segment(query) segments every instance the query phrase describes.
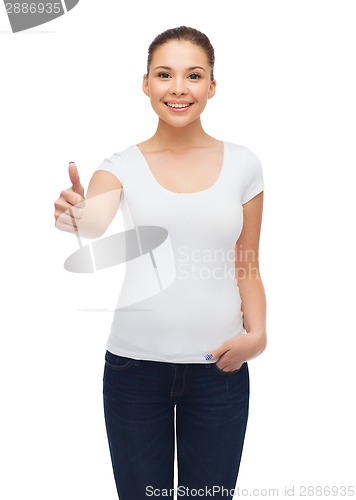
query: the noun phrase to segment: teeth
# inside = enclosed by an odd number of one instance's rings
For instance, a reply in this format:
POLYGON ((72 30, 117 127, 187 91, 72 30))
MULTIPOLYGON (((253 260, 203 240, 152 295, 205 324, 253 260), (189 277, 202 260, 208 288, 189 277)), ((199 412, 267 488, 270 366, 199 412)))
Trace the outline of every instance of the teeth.
POLYGON ((166 104, 170 107, 177 108, 184 108, 189 106, 191 104, 184 104, 172 103, 168 103, 166 104))

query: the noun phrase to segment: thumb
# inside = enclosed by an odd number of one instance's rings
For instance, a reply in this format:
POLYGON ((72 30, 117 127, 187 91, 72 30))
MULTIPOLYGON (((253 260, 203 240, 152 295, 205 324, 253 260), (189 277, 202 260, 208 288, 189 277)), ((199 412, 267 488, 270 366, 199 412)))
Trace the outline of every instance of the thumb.
POLYGON ((74 162, 69 163, 69 173, 70 179, 72 183, 72 187, 74 191, 75 192, 84 198, 84 189, 80 182, 80 179, 78 171, 76 166, 74 162))

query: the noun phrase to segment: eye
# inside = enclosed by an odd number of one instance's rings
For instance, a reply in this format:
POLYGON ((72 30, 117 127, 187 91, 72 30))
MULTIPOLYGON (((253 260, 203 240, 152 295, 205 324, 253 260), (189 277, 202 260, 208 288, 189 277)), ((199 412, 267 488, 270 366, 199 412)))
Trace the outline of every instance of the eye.
POLYGON ((169 74, 168 73, 161 72, 158 74, 158 78, 159 77, 163 79, 165 79, 169 78, 169 74))
POLYGON ((190 79, 197 80, 202 77, 201 76, 201 75, 197 73, 193 73, 189 75, 190 79))

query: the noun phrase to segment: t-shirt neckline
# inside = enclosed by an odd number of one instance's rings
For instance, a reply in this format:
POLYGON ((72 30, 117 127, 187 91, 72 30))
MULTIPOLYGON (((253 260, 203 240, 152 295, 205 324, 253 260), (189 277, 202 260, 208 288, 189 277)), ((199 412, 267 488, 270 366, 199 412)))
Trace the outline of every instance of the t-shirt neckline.
POLYGON ((223 156, 221 168, 219 174, 217 178, 213 184, 207 188, 199 191, 191 192, 186 192, 182 193, 180 192, 175 192, 162 186, 158 181, 151 170, 147 161, 144 155, 138 146, 134 143, 133 147, 137 152, 142 162, 145 166, 147 172, 151 179, 157 187, 161 190, 173 195, 182 195, 186 196, 190 195, 198 195, 210 192, 218 187, 222 180, 223 175, 226 168, 226 160, 227 156, 226 152, 227 148, 227 144, 226 141, 221 141, 223 144, 223 156))

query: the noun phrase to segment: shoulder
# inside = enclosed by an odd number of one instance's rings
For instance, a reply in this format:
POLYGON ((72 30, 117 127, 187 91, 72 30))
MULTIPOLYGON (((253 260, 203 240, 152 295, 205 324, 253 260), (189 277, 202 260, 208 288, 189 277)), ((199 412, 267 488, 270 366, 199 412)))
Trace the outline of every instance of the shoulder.
POLYGON ((261 161, 257 155, 247 146, 227 141, 224 141, 225 147, 225 151, 229 160, 237 166, 241 172, 252 173, 256 173, 262 169, 261 161))
POLYGON ((264 177, 261 163, 259 158, 251 149, 244 145, 227 142, 226 147, 227 158, 226 160, 229 164, 229 171, 232 173, 234 181, 237 182, 240 187, 240 194, 241 204, 244 204, 255 196, 260 192, 264 190, 264 177))
POLYGON ((112 155, 105 158, 104 159, 103 163, 110 165, 114 168, 121 170, 124 169, 124 170, 132 164, 137 157, 137 147, 134 145, 130 145, 124 149, 115 151, 112 155))
POLYGON ((113 162, 121 163, 125 163, 128 159, 129 160, 135 156, 137 152, 137 146, 133 144, 124 149, 115 151, 110 158, 113 162))
POLYGON ((137 153, 136 154, 135 145, 132 145, 122 150, 114 152, 111 156, 106 157, 96 169, 96 171, 104 170, 110 172, 116 176, 122 185, 124 184, 127 173, 130 171, 129 166, 132 165, 137 153))
POLYGON ((235 143, 227 141, 223 141, 225 145, 225 148, 231 153, 245 158, 245 159, 249 161, 258 159, 257 155, 248 147, 245 145, 235 143))

